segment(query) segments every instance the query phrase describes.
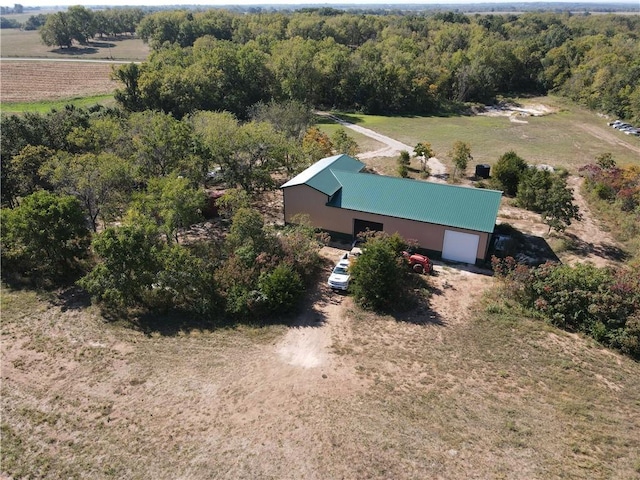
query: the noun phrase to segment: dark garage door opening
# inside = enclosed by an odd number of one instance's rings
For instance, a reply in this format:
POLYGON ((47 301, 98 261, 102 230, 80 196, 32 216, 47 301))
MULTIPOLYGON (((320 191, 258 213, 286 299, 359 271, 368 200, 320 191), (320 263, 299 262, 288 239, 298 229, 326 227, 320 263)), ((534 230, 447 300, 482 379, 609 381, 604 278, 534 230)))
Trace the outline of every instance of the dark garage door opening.
POLYGON ((381 223, 374 222, 357 219, 354 219, 354 238, 360 233, 364 232, 368 230, 373 231, 383 231, 383 224, 381 223))

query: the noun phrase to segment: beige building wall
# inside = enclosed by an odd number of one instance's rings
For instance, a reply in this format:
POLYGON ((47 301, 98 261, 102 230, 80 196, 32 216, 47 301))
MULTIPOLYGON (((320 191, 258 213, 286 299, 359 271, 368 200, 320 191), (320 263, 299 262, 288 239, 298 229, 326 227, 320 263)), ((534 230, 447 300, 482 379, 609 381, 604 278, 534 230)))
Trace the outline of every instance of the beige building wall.
POLYGON ((414 240, 424 249, 442 252, 445 230, 475 234, 480 236, 476 258, 481 260, 485 259, 488 250, 490 234, 483 232, 420 222, 411 220, 326 206, 328 196, 306 185, 283 188, 285 222, 291 222, 293 217, 297 214, 307 214, 312 224, 318 228, 352 235, 354 228, 354 220, 358 219, 372 222, 382 223, 384 230, 389 233, 397 233, 407 240, 414 240))

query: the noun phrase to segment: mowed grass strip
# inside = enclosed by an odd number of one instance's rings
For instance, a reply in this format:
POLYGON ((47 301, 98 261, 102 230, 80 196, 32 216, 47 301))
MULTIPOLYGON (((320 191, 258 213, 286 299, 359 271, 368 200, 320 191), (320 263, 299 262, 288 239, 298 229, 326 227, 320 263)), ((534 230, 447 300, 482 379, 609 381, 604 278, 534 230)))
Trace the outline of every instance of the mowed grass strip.
MULTIPOLYGON (((538 117, 531 116, 515 118, 526 123, 514 122, 504 115, 496 117, 472 115, 418 117, 420 116, 381 116, 357 114, 340 114, 344 119, 388 136, 409 145, 415 145, 419 142, 430 142, 440 160, 451 166, 448 154, 454 142, 460 140, 470 144, 474 163, 494 164, 503 153, 513 150, 531 164, 546 164, 558 167, 565 167, 574 173, 581 165, 594 162, 597 155, 610 151, 619 164, 640 164, 640 138, 626 135, 608 126, 606 119, 578 106, 569 104, 556 97, 541 97, 532 99, 520 100, 523 104, 541 104, 555 106, 558 112, 538 117)), ((470 164, 469 173, 474 168, 470 164)))
POLYGON ((2 103, 2 113, 9 114, 34 113, 47 113, 54 109, 59 110, 63 109, 66 105, 72 105, 76 107, 88 108, 98 104, 106 106, 115 106, 116 102, 113 95, 99 95, 76 98, 70 98, 62 100, 31 102, 2 103))
MULTIPOLYGON (((320 130, 331 138, 339 129, 343 129, 347 135, 353 139, 358 144, 358 152, 365 152, 374 151, 385 147, 384 144, 360 133, 335 123, 330 123, 328 121, 317 124, 320 130)), ((338 153, 344 153, 343 151, 338 153)))

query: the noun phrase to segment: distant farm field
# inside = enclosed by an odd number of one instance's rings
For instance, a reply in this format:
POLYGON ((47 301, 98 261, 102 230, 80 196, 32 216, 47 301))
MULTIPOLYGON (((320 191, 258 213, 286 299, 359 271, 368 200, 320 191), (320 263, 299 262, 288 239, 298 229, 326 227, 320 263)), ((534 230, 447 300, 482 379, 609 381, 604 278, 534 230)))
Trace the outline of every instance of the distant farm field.
POLYGON ((14 102, 34 102, 111 94, 119 84, 110 78, 113 65, 106 63, 56 62, 46 61, 3 61, 1 67, 1 75, 0 96, 3 104, 14 102))
POLYGON ((105 60, 125 63, 131 61, 142 61, 148 56, 149 48, 140 39, 107 39, 91 42, 88 46, 69 49, 52 48, 42 44, 38 31, 22 31, 14 29, 2 29, 0 33, 1 54, 3 59, 0 63, 0 98, 4 112, 9 113, 29 111, 40 111, 58 107, 58 102, 65 100, 77 103, 79 98, 82 106, 99 102, 108 101, 118 84, 111 79, 111 72, 117 64, 105 63, 74 62, 73 60, 105 60), (35 59, 27 61, 20 58, 35 59))
POLYGON ((108 59, 132 61, 143 61, 149 55, 149 48, 142 40, 129 37, 97 39, 86 46, 68 49, 62 49, 55 47, 49 47, 43 44, 38 31, 21 31, 17 29, 1 29, 0 34, 0 50, 2 58, 15 57, 44 58, 58 59, 62 58, 85 59, 108 59))

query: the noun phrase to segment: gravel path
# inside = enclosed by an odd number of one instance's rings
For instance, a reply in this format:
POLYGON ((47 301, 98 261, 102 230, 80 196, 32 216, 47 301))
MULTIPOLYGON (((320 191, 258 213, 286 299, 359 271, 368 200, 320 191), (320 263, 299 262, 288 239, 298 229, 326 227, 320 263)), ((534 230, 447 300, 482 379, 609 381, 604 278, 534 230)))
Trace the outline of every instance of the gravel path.
MULTIPOLYGON (((379 157, 390 157, 397 156, 401 150, 405 150, 409 152, 413 152, 413 147, 371 130, 346 121, 338 117, 326 112, 315 112, 326 117, 345 127, 360 133, 386 145, 385 147, 377 150, 358 154, 358 158, 362 160, 379 157)), ((430 157, 427 163, 432 173, 431 179, 437 181, 444 181, 446 170, 446 166, 435 157, 430 157)))

